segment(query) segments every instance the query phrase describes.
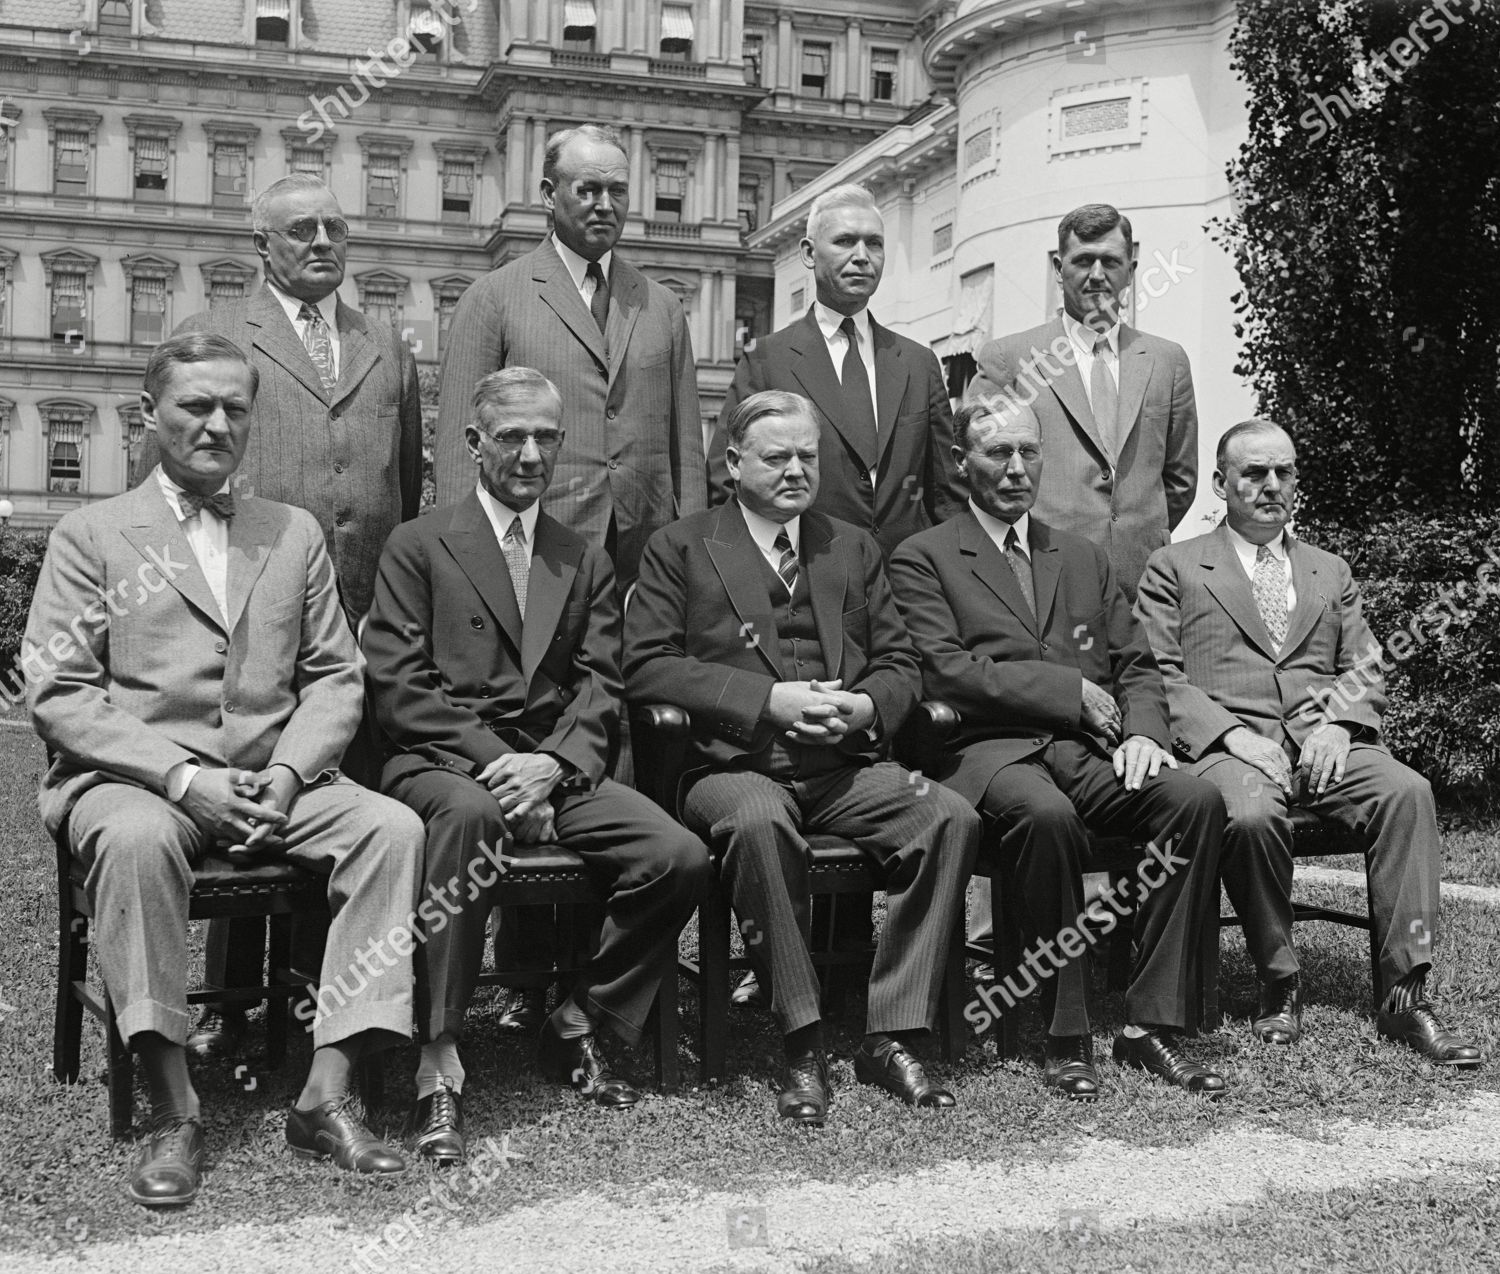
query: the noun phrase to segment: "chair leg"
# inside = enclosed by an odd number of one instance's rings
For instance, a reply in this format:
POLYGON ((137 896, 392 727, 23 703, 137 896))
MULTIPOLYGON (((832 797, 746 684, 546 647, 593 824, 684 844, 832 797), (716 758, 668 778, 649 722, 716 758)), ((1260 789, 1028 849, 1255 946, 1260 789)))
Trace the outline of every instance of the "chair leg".
POLYGON ((54 1076, 61 1082, 72 1083, 77 1081, 80 1069, 83 1004, 74 992, 73 983, 87 977, 88 918, 73 910, 69 888, 65 885, 60 896, 56 1006, 54 1032, 54 1076))
MULTIPOLYGON (((993 933, 994 968, 997 979, 1020 967, 1022 956, 1018 920, 1009 904, 1010 893, 1006 877, 1007 865, 996 862, 990 878, 993 933)), ((996 1034, 999 1059, 1004 1060, 1016 1056, 1019 1050, 1018 1031, 1018 1009, 1014 1006, 1006 1006, 997 1013, 996 1034)))
MULTIPOLYGON (((293 916, 272 916, 269 921, 268 940, 267 986, 272 989, 283 984, 284 979, 290 979, 290 972, 293 935, 293 916)), ((270 994, 266 1001, 266 1062, 268 1069, 279 1069, 285 1059, 287 1043, 287 1003, 278 996, 270 994)))
POLYGON ((1215 883, 1211 906, 1201 918, 1202 925, 1198 966, 1198 1029, 1204 1033, 1217 1030, 1222 1020, 1219 997, 1220 936, 1221 931, 1218 895, 1220 890, 1215 883))
POLYGON ((107 990, 104 994, 106 1006, 105 1026, 108 1052, 108 1089, 112 1136, 117 1140, 127 1138, 131 1129, 133 1110, 133 1056, 120 1033, 113 1003, 109 1000, 107 990))
POLYGON ((676 952, 674 948, 665 964, 664 971, 652 1012, 652 1023, 655 1051, 656 1086, 659 1092, 670 1095, 676 1094, 681 1086, 677 1050, 679 1029, 678 986, 676 952))
POLYGON ((945 963, 943 986, 939 1007, 939 1017, 943 1059, 953 1065, 963 1060, 967 1044, 967 1032, 964 1011, 969 991, 965 975, 966 943, 962 917, 956 922, 945 963))
POLYGON ((699 909, 699 1002, 701 1077, 704 1084, 717 1084, 724 1080, 727 1069, 727 1044, 730 988, 729 969, 729 934, 731 922, 729 902, 720 885, 716 882, 699 909))
POLYGON ((1379 957, 1380 947, 1377 931, 1373 895, 1369 888, 1367 874, 1367 912, 1369 920, 1369 936, 1372 995, 1375 1013, 1379 1013, 1382 1003, 1382 994, 1379 957))

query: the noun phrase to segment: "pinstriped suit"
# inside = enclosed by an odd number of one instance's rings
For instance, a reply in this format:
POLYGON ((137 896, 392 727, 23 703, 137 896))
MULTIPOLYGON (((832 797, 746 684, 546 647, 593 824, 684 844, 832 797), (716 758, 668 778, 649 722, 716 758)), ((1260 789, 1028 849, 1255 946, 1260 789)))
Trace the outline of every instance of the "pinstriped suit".
MULTIPOLYGON (((772 1010, 785 1033, 819 1020, 818 982, 806 948, 809 923, 805 833, 825 832, 847 837, 885 870, 888 907, 869 984, 868 1031, 927 1029, 934 1019, 944 958, 977 848, 980 824, 969 805, 937 784, 917 784, 901 766, 877 760, 884 748, 862 731, 834 748, 774 748, 776 729, 760 718, 775 682, 787 680, 767 566, 735 500, 665 527, 649 542, 626 625, 626 695, 635 702, 675 702, 688 710, 695 726, 682 816, 717 855, 743 930, 771 972, 772 1010), (830 769, 828 752, 842 753, 848 763, 830 769)), ((801 514, 798 586, 782 609, 809 604, 826 677, 843 679, 845 690, 869 694, 875 705, 880 739, 889 740, 915 703, 919 683, 917 658, 886 584, 879 546, 867 533, 819 513, 801 514)))
POLYGON ((603 337, 548 236, 537 249, 480 279, 464 293, 454 316, 443 363, 435 461, 437 504, 457 503, 473 486, 474 471, 463 440, 476 382, 489 372, 512 365, 531 366, 549 377, 561 391, 566 438, 543 507, 552 516, 596 545, 605 546, 613 518, 616 538, 614 565, 622 594, 634 578, 643 548, 655 529, 706 506, 706 479, 695 363, 683 309, 675 295, 614 254, 611 261, 608 317, 603 337))

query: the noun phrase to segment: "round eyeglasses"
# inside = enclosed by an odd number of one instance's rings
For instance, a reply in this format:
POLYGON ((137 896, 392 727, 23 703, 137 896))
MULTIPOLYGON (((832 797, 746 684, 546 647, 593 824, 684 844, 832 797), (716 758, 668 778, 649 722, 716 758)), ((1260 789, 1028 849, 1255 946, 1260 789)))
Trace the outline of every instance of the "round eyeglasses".
POLYGON ((342 243, 347 239, 349 230, 348 223, 340 218, 304 218, 296 220, 284 229, 279 229, 272 231, 288 239, 303 243, 311 243, 317 238, 320 225, 331 243, 342 243))

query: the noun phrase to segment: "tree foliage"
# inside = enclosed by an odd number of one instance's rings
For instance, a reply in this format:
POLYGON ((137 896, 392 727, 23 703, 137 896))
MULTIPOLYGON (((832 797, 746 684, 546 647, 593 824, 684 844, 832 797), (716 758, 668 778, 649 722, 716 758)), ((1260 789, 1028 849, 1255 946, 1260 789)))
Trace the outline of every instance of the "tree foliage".
POLYGON ((1287 425, 1299 445, 1305 513, 1350 524, 1413 508, 1458 513, 1494 509, 1500 476, 1500 78, 1500 3, 1471 1, 1239 0, 1239 21, 1229 48, 1249 96, 1248 138, 1229 170, 1238 214, 1215 223, 1216 233, 1234 255, 1243 290, 1235 298, 1244 351, 1236 371, 1251 378, 1265 414, 1287 425))

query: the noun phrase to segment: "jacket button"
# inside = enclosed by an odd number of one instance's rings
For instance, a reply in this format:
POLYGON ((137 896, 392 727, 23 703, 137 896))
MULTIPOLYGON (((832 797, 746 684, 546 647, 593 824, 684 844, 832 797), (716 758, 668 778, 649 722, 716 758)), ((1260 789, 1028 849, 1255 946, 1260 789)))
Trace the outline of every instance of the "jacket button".
POLYGON ((1110 470, 1107 468, 1100 472, 1100 480, 1106 482, 1110 481, 1112 475, 1110 470))
POLYGON ((608 462, 608 467, 612 470, 619 469, 619 460, 612 458, 608 462))
POLYGON ((1041 642, 1040 647, 1041 651, 1046 652, 1050 648, 1048 642, 1041 642))
POLYGON ((471 627, 476 630, 481 630, 485 626, 482 617, 478 615, 471 616, 471 627))
POLYGON ((343 474, 345 467, 342 463, 335 463, 333 466, 333 471, 337 474, 343 474))
POLYGON ((617 418, 617 411, 613 408, 606 409, 606 419, 613 420, 617 418))
POLYGON ((341 527, 345 526, 349 521, 349 515, 346 511, 342 511, 336 514, 334 521, 336 526, 341 527))
POLYGON ((224 712, 233 713, 236 709, 236 705, 232 703, 226 703, 224 706, 224 712))
POLYGON ((226 641, 220 640, 215 642, 214 650, 218 653, 225 653, 227 649, 226 641))

